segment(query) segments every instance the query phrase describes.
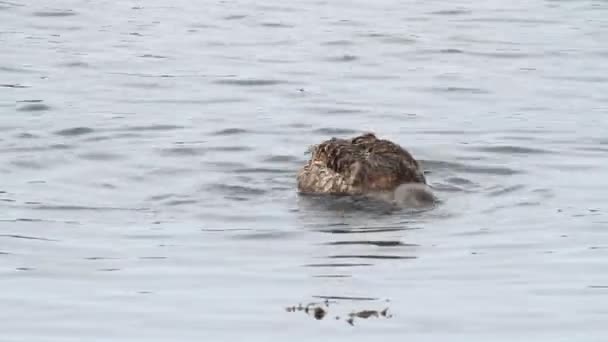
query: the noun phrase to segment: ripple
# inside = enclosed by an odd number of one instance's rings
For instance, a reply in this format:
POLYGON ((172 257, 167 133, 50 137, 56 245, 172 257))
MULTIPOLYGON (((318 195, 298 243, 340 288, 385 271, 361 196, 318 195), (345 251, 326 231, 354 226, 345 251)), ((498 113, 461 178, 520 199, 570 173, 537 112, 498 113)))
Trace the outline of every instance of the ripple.
POLYGON ((334 40, 330 41, 322 42, 321 45, 334 46, 347 46, 354 45, 354 42, 349 40, 334 40))
POLYGON ((60 240, 51 239, 47 238, 30 236, 15 234, 0 234, 0 237, 11 238, 18 239, 37 240, 43 241, 56 242, 60 240))
POLYGON ((263 159, 264 162, 275 163, 281 163, 292 162, 294 163, 299 162, 302 160, 291 155, 273 155, 267 157, 263 159))
POLYGON ((342 55, 344 56, 333 57, 327 58, 326 61, 335 62, 350 62, 355 61, 359 59, 357 56, 351 55, 342 55))
POLYGON ((247 15, 229 15, 224 17, 221 19, 228 20, 238 20, 243 19, 247 17, 247 15))
POLYGON ((505 167, 493 166, 479 166, 469 165, 453 162, 442 161, 422 160, 418 160, 422 165, 424 169, 435 170, 444 170, 469 173, 480 174, 503 175, 513 175, 521 173, 520 171, 505 167))
POLYGON ((480 18, 474 18, 462 19, 460 20, 465 22, 486 23, 508 23, 535 24, 539 24, 543 25, 550 24, 559 24, 559 21, 543 19, 532 18, 510 17, 484 17, 480 18))
POLYGON ((276 28, 293 28, 294 26, 290 24, 279 23, 271 22, 266 22, 259 25, 263 27, 276 28))
POLYGON ((370 259, 415 259, 418 257, 414 256, 404 256, 384 255, 331 255, 333 256, 328 256, 328 258, 336 259, 341 258, 351 258, 370 259))
POLYGON ((199 202, 196 200, 172 200, 164 203, 168 206, 177 206, 184 205, 195 204, 199 202))
POLYGON ((1 2, 0 0, 0 4, 15 7, 24 7, 27 5, 23 4, 14 2, 3 0, 1 2))
POLYGON ((245 129, 237 128, 228 128, 213 132, 212 131, 211 135, 220 136, 239 135, 242 134, 251 133, 251 132, 245 129))
POLYGON ((105 152, 89 152, 78 155, 78 157, 85 160, 100 161, 120 160, 126 158, 123 156, 118 154, 105 152))
POLYGON ((0 66, 0 71, 4 72, 17 73, 33 73, 36 71, 32 69, 31 69, 15 67, 10 67, 0 66))
POLYGON ((353 129, 343 128, 318 128, 320 129, 315 129, 313 132, 314 134, 331 136, 338 135, 352 135, 360 133, 359 131, 353 129))
POLYGON ((448 49, 442 49, 438 50, 439 53, 446 54, 457 54, 464 53, 464 51, 460 49, 450 48, 446 48, 448 49))
POLYGON ((205 165, 211 166, 211 170, 212 169, 229 172, 233 172, 233 170, 237 168, 241 168, 245 166, 245 164, 239 162, 223 161, 216 161, 212 162, 206 162, 205 165))
POLYGON ((130 82, 126 83, 123 83, 124 86, 129 87, 143 89, 156 89, 165 88, 165 86, 161 84, 148 82, 149 83, 143 82, 130 82))
POLYGON ((20 101, 20 103, 17 107, 17 111, 27 112, 44 111, 49 110, 52 108, 51 107, 43 103, 42 104, 42 100, 26 100, 24 101, 20 101))
POLYGON ((244 231, 250 231, 254 229, 248 228, 228 228, 222 229, 206 228, 202 228, 201 231, 208 232, 225 232, 244 231))
POLYGON ((548 150, 535 148, 516 146, 502 145, 504 146, 493 146, 471 147, 478 151, 495 153, 506 154, 549 154, 554 152, 548 150))
POLYGON ((228 194, 231 195, 242 195, 259 196, 267 193, 267 191, 263 189, 256 188, 245 186, 240 185, 236 185, 216 184, 218 185, 213 185, 207 188, 210 190, 228 194))
POLYGON ((0 87, 12 88, 21 89, 26 88, 30 88, 30 86, 26 86, 18 84, 0 84, 0 87))
POLYGON ((62 66, 72 68, 89 68, 90 66, 88 63, 80 61, 73 61, 75 62, 70 62, 61 64, 62 66))
POLYGON ((139 259, 144 260, 164 260, 169 258, 165 256, 141 256, 143 257, 139 257, 139 259))
POLYGON ((55 211, 55 210, 78 211, 89 211, 87 210, 96 211, 146 211, 150 209, 146 208, 132 208, 110 207, 96 207, 92 206, 70 205, 40 205, 38 206, 34 206, 33 209, 42 210, 50 210, 55 211))
POLYGON ((382 37, 381 42, 387 44, 406 45, 410 45, 416 43, 417 41, 416 39, 412 37, 392 36, 388 35, 390 36, 386 36, 382 37))
POLYGON ((450 177, 446 179, 446 182, 456 185, 462 185, 471 187, 472 186, 477 186, 479 185, 465 178, 459 177, 450 177))
POLYGON ((165 131, 176 130, 186 128, 183 126, 172 125, 164 124, 156 124, 158 125, 136 126, 128 126, 120 129, 120 130, 125 131, 165 131))
POLYGON ((570 76, 543 76, 543 78, 555 80, 559 80, 579 82, 590 83, 608 83, 608 77, 604 76, 597 75, 589 76, 572 75, 570 76))
POLYGON ((253 150, 251 147, 247 146, 214 146, 216 147, 211 147, 205 148, 209 151, 228 152, 238 152, 249 151, 253 150))
POLYGON ((73 16, 77 14, 77 13, 71 10, 52 10, 50 11, 39 11, 31 13, 35 16, 40 17, 64 17, 73 16))
POLYGON ((54 134, 62 136, 77 136, 89 134, 95 131, 94 130, 94 129, 87 127, 74 127, 70 128, 64 129, 54 132, 54 134))
POLYGON ((19 267, 15 268, 15 270, 20 271, 31 271, 35 270, 35 268, 29 267, 19 267))
MULTIPOLYGON (((332 106, 331 107, 325 106, 308 106, 304 109, 317 114, 323 113, 333 115, 345 115, 345 116, 363 113, 366 113, 367 111, 361 109, 347 108, 343 108, 332 106)), ((357 131, 352 130, 356 133, 357 131)))
POLYGON ((442 10, 431 12, 429 13, 433 15, 452 16, 463 15, 467 15, 472 13, 472 11, 464 9, 454 9, 450 10, 442 10))
POLYGON ((272 230, 270 231, 254 232, 244 233, 233 236, 234 239, 245 240, 271 240, 280 239, 282 240, 296 233, 293 232, 272 230))
POLYGON ((527 58, 534 57, 534 55, 528 53, 518 52, 509 52, 503 51, 505 52, 466 52, 466 54, 475 56, 495 58, 506 59, 523 59, 527 58))
POLYGON ((357 27, 365 26, 365 23, 361 22, 361 21, 346 19, 341 19, 339 20, 330 22, 329 24, 331 25, 338 26, 357 27))
POLYGON ((17 160, 10 163, 14 165, 14 166, 26 169, 37 170, 41 170, 46 168, 47 166, 39 162, 31 160, 17 160))
POLYGON ((160 55, 148 54, 142 54, 144 55, 140 55, 137 57, 144 58, 161 59, 166 59, 170 57, 160 55))
POLYGON ((523 185, 512 185, 514 186, 502 187, 501 187, 488 193, 488 196, 495 197, 503 195, 521 190, 525 188, 525 186, 523 185))
POLYGON ((319 263, 317 264, 306 264, 302 266, 307 267, 354 267, 369 266, 373 266, 373 264, 367 263, 319 263))
POLYGON ((429 91, 434 92, 458 93, 480 94, 489 94, 490 92, 486 90, 480 88, 464 87, 459 87, 451 86, 449 87, 434 87, 428 88, 429 91))
POLYGON ((325 300, 341 300, 362 301, 375 301, 379 300, 379 298, 371 297, 366 297, 346 296, 330 296, 314 295, 313 298, 317 298, 325 300))
POLYGON ((99 136, 95 136, 84 139, 84 141, 92 142, 96 142, 110 140, 128 138, 139 138, 143 136, 141 134, 133 133, 118 133, 116 134, 99 136))
POLYGON ((201 147, 172 147, 174 148, 169 148, 161 150, 161 154, 163 155, 180 157, 184 157, 198 156, 202 155, 206 153, 205 149, 201 147))
POLYGON ((244 86, 250 87, 261 86, 269 86, 289 83, 281 80, 263 79, 222 79, 220 80, 215 80, 214 83, 219 84, 227 85, 244 86))
POLYGON ((420 245, 412 244, 406 244, 400 241, 396 240, 356 240, 352 241, 336 241, 323 243, 326 245, 371 245, 379 247, 415 247, 420 245))
POLYGON ((377 227, 373 228, 325 228, 315 229, 315 231, 319 232, 335 234, 356 234, 371 233, 390 232, 394 232, 412 230, 420 229, 421 228, 399 227, 377 227))
POLYGON ((243 168, 234 170, 233 172, 239 174, 247 174, 251 173, 256 174, 262 173, 263 174, 283 174, 292 173, 292 170, 286 169, 266 168, 260 167, 256 167, 258 168, 243 168))
POLYGON ((45 146, 30 146, 18 147, 0 148, 0 152, 35 152, 51 150, 65 150, 73 148, 72 146, 64 144, 51 144, 53 145, 45 146))

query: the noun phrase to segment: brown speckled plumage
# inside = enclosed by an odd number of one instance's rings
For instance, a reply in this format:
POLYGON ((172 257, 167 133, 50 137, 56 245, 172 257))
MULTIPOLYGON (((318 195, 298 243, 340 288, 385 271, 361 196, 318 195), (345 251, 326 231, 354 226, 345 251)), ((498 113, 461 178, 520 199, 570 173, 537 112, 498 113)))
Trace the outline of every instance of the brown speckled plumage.
POLYGON ((399 185, 406 183, 419 183, 426 184, 426 180, 418 162, 405 149, 390 141, 377 138, 372 132, 349 139, 332 138, 312 147, 310 160, 299 172, 297 176, 298 190, 303 193, 317 193, 353 195, 395 190, 399 185))

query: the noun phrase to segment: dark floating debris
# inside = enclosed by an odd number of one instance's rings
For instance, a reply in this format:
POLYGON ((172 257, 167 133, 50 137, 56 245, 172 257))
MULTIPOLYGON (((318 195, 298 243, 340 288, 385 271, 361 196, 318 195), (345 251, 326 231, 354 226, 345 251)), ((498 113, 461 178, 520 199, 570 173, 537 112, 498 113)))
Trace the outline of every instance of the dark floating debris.
POLYGON ((322 303, 318 303, 314 302, 310 303, 303 307, 301 303, 296 306, 287 307, 286 310, 287 312, 304 311, 306 314, 311 315, 316 319, 319 320, 323 319, 327 313, 327 310, 323 308, 323 304, 327 308, 329 305, 329 301, 327 300, 322 303))
MULTIPOLYGON (((317 302, 312 302, 304 306, 301 303, 296 306, 291 306, 286 308, 286 312, 291 312, 302 311, 306 314, 313 317, 317 320, 321 320, 328 315, 330 303, 338 303, 335 301, 330 301, 327 299, 321 303, 317 302)), ((392 318, 393 315, 388 312, 389 308, 388 307, 382 310, 375 310, 369 309, 358 311, 354 311, 348 314, 345 320, 347 323, 354 326, 355 320, 356 318, 367 319, 372 317, 379 318, 392 318)), ((341 316, 339 315, 333 316, 336 320, 340 320, 341 316)))

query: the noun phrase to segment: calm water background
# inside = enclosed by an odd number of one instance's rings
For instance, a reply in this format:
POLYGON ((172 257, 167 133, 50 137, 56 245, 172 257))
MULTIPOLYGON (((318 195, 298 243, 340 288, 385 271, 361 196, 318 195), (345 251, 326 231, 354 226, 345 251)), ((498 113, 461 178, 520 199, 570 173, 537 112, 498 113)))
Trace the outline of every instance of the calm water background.
POLYGON ((0 329, 3 341, 251 341, 328 339, 332 341, 394 340, 435 341, 605 341, 608 337, 608 239, 606 207, 608 160, 608 3, 604 1, 235 1, 12 1, 0 1, 0 329), (443 204, 427 212, 377 210, 355 203, 298 197, 295 191, 295 171, 305 160, 305 147, 332 136, 348 136, 370 130, 405 145, 422 162, 443 204), (330 306, 329 318, 317 321, 301 312, 285 313, 284 307, 320 297, 345 297, 330 306), (333 318, 356 309, 380 309, 389 306, 394 318, 358 320, 354 327, 333 318))

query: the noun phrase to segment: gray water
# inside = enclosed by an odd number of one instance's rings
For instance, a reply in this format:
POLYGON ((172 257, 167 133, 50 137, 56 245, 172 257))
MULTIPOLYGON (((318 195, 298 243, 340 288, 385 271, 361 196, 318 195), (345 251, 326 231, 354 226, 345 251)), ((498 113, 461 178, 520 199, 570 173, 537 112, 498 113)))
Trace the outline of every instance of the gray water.
POLYGON ((424 341, 602 341, 608 339, 608 239, 606 207, 608 160, 608 3, 604 1, 244 1, 11 1, 0 1, 0 329, 3 341, 308 341, 318 339, 337 341, 401 340, 424 341), (306 161, 305 148, 333 136, 347 137, 367 131, 400 143, 421 161, 441 203, 430 211, 390 210, 348 200, 302 197, 295 192, 295 172, 306 161), (322 320, 284 308, 329 299, 328 315, 322 320), (345 321, 351 311, 387 308, 393 316, 355 320, 353 327, 345 321))

